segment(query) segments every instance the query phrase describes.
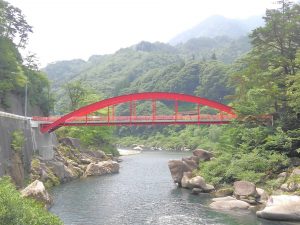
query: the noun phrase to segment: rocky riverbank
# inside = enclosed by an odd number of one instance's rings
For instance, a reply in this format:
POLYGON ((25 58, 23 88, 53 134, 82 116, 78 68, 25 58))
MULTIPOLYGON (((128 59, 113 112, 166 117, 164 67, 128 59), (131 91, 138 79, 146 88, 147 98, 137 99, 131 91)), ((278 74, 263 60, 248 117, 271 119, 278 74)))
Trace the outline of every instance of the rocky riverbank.
POLYGON ((264 189, 256 187, 256 185, 247 181, 235 181, 232 187, 228 187, 215 190, 214 186, 206 183, 203 177, 196 174, 199 164, 203 161, 213 160, 213 154, 208 151, 201 149, 193 151, 193 156, 185 158, 181 160, 170 160, 168 164, 173 180, 180 187, 190 189, 192 194, 209 193, 218 198, 212 198, 212 202, 209 206, 214 209, 219 210, 244 210, 248 209, 255 210, 258 217, 273 220, 296 221, 300 221, 300 172, 300 168, 292 168, 287 172, 283 172, 278 175, 277 183, 279 183, 279 189, 275 190, 271 193, 267 193, 264 189))
POLYGON ((114 173, 118 173, 120 167, 118 162, 121 161, 116 157, 110 156, 99 150, 97 151, 82 150, 80 145, 79 140, 71 138, 63 138, 55 149, 54 159, 50 160, 43 160, 38 157, 34 158, 31 163, 31 168, 30 179, 32 183, 22 191, 23 196, 32 197, 44 203, 48 206, 52 204, 51 198, 45 189, 48 188, 77 179, 90 176, 97 176, 114 173))

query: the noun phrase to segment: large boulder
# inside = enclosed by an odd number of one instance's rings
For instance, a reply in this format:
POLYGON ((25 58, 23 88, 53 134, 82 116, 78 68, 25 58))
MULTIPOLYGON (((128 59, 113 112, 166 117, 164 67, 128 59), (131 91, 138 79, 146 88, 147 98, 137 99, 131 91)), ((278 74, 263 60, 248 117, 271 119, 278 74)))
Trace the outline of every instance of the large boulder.
POLYGON ((209 206, 214 209, 225 210, 242 209, 247 209, 251 206, 249 204, 243 201, 239 200, 230 200, 224 199, 226 200, 221 200, 212 202, 209 206))
POLYGON ((179 183, 177 184, 181 185, 181 182, 183 175, 184 172, 191 172, 191 171, 187 165, 182 162, 184 161, 180 160, 171 160, 168 162, 168 166, 172 177, 175 183, 179 183))
POLYGON ((53 172, 59 179, 62 183, 70 181, 76 179, 78 176, 78 174, 73 171, 67 166, 62 162, 56 161, 48 161, 46 164, 53 172))
POLYGON ((249 196, 256 197, 258 196, 256 189, 255 183, 254 185, 253 183, 246 181, 237 181, 235 182, 234 183, 234 196, 238 198, 237 199, 249 196))
POLYGON ((214 190, 214 186, 209 184, 206 184, 204 178, 200 177, 202 176, 197 176, 193 177, 192 172, 185 172, 183 178, 182 177, 181 183, 182 187, 192 189, 197 189, 197 192, 199 192, 198 188, 199 189, 201 189, 201 192, 206 192, 204 193, 210 192, 214 190))
POLYGON ((119 163, 118 163, 114 161, 101 161, 103 162, 94 163, 90 163, 87 167, 87 168, 85 172, 85 176, 91 176, 108 174, 115 173, 119 172, 119 163))
POLYGON ((256 213, 258 217, 259 217, 271 220, 275 220, 296 221, 300 221, 300 196, 279 195, 281 196, 271 196, 268 201, 266 206, 263 210, 256 213))
POLYGON ((206 161, 210 160, 213 156, 214 155, 210 152, 206 150, 200 149, 195 150, 193 151, 193 155, 197 157, 201 160, 206 161))
POLYGON ((43 183, 41 181, 37 180, 36 180, 20 192, 23 197, 30 197, 45 204, 47 207, 51 205, 52 205, 53 201, 51 197, 47 191, 46 190, 43 183))

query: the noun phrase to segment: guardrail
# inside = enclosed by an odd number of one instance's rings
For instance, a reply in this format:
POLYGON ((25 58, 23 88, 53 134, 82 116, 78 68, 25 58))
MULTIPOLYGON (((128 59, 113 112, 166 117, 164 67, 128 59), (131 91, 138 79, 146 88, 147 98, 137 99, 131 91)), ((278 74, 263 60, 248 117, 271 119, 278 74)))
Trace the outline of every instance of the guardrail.
POLYGON ((0 112, 0 117, 10 118, 20 120, 25 120, 23 121, 27 120, 31 120, 31 117, 26 117, 14 114, 1 111, 0 112))

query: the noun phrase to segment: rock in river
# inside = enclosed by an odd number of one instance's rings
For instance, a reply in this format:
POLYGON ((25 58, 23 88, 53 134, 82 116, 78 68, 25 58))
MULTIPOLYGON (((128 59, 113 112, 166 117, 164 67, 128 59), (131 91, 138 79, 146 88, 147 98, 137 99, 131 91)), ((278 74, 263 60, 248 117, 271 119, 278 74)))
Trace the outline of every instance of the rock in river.
POLYGON ((119 163, 118 163, 114 161, 101 161, 103 162, 95 163, 90 163, 87 167, 86 171, 85 172, 85 176, 88 176, 101 175, 115 173, 119 172, 119 163))
POLYGON ((218 200, 220 201, 216 201, 210 204, 210 207, 214 209, 226 210, 239 209, 247 209, 251 206, 249 204, 243 201, 239 200, 218 200))
POLYGON ((281 196, 271 196, 268 201, 266 206, 263 210, 256 213, 258 217, 259 217, 271 220, 275 220, 296 221, 300 221, 300 196, 279 195, 281 196))

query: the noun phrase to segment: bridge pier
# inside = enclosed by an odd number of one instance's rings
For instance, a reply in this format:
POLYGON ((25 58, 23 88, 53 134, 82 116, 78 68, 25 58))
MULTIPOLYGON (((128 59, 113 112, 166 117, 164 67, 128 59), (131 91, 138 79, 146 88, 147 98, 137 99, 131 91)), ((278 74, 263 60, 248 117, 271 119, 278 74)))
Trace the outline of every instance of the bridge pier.
POLYGON ((50 160, 54 158, 54 147, 58 145, 57 137, 56 137, 55 133, 43 133, 41 132, 39 127, 39 123, 35 121, 31 121, 31 122, 32 141, 34 150, 43 160, 50 160))

